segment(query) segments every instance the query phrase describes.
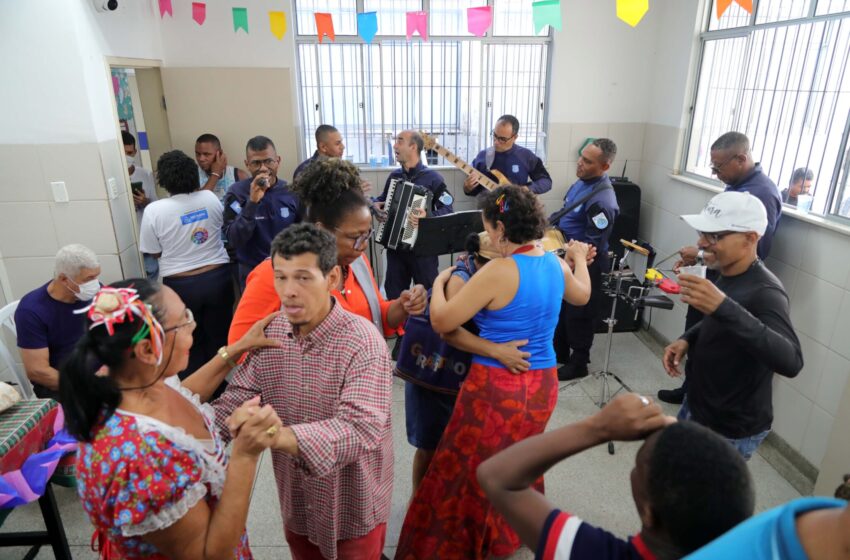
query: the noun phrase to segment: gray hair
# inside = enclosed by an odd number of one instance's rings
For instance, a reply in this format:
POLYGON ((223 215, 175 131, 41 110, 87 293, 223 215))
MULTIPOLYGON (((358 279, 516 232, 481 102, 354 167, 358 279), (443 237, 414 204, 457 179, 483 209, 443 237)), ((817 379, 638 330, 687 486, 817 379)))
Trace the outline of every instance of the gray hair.
POLYGON ((732 131, 723 134, 711 145, 711 151, 718 151, 733 150, 739 153, 748 153, 750 150, 750 142, 748 138, 745 134, 738 132, 732 131))
POLYGON ((54 277, 58 277, 61 273, 70 278, 74 278, 80 273, 82 269, 93 269, 99 267, 100 265, 96 255, 92 250, 85 246, 80 244, 71 244, 61 248, 56 255, 54 273, 54 277))
POLYGON ((607 138, 597 138, 590 143, 601 150, 602 154, 602 158, 604 162, 610 165, 613 161, 617 153, 617 146, 613 141, 607 138))

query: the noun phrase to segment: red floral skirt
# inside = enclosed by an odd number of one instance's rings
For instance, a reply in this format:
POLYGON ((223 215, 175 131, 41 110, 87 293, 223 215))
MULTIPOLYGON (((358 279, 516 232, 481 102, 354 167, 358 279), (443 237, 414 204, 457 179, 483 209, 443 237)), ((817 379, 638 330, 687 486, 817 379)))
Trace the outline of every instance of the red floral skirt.
MULTIPOLYGON (((520 547, 520 539, 502 516, 493 509, 477 482, 476 469, 481 462, 518 441, 543 432, 557 401, 558 382, 555 368, 533 370, 517 375, 502 368, 473 364, 459 394, 452 416, 426 474, 416 493, 406 514, 397 549, 396 560, 417 560, 436 558, 443 560, 497 557, 508 556, 520 547)), ((542 478, 535 485, 536 490, 543 491, 542 478)))

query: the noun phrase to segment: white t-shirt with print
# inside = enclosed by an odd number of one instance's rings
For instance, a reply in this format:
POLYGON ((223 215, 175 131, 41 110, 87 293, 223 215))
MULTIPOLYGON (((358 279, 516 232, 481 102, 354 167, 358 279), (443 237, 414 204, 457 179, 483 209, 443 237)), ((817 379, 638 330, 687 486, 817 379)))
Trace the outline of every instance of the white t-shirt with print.
POLYGON ((202 190, 187 194, 174 195, 169 198, 156 201, 145 208, 142 222, 140 238, 140 252, 153 254, 162 253, 159 260, 160 276, 165 277, 209 265, 228 263, 229 258, 223 244, 221 233, 223 221, 223 209, 216 195, 210 191, 202 190))

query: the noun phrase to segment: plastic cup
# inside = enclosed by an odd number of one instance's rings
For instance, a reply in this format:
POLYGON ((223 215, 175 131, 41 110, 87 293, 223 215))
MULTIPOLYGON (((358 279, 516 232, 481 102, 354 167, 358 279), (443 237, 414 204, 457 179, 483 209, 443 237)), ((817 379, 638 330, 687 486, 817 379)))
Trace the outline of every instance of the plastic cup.
POLYGON ((703 278, 707 278, 706 277, 707 266, 703 265, 694 265, 690 266, 684 266, 680 267, 680 274, 688 274, 696 276, 703 278))
POLYGON ((804 212, 810 212, 813 202, 813 196, 806 194, 800 194, 797 198, 797 209, 804 212))

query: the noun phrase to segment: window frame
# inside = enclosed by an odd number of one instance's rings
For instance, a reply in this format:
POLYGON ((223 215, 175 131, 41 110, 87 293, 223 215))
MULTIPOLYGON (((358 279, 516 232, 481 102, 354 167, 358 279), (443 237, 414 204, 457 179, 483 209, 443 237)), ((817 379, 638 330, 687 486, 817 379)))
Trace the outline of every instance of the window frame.
MULTIPOLYGON (((723 188, 724 184, 713 176, 709 177, 689 171, 689 153, 693 136, 695 112, 699 96, 706 45, 710 41, 746 37, 748 52, 751 46, 752 35, 759 30, 832 21, 850 18, 850 11, 839 12, 817 15, 819 0, 811 0, 807 16, 756 24, 760 0, 753 0, 753 9, 748 25, 726 29, 709 30, 711 18, 715 17, 715 0, 707 0, 704 4, 699 37, 697 44, 698 51, 695 60, 694 73, 688 98, 687 115, 687 126, 684 134, 680 160, 678 166, 678 174, 684 177, 723 188)), ((850 216, 842 216, 838 214, 844 194, 850 195, 850 129, 850 112, 848 112, 834 170, 828 185, 825 209, 823 213, 811 211, 812 214, 845 226, 850 225, 850 216), (842 184, 838 184, 844 170, 842 184)), ((743 83, 747 74, 746 67, 741 74, 741 82, 737 89, 738 100, 744 94, 743 83)), ((793 207, 782 203, 783 211, 793 207)))
MULTIPOLYGON (((547 34, 522 36, 514 35, 494 35, 494 24, 489 28, 483 37, 471 35, 442 35, 432 36, 430 32, 431 0, 421 0, 421 9, 429 14, 429 30, 428 43, 453 42, 480 42, 483 46, 480 59, 481 89, 490 93, 493 89, 486 75, 489 59, 487 55, 489 45, 543 45, 546 56, 545 67, 540 70, 545 72, 542 98, 538 98, 535 104, 542 103, 541 125, 539 131, 543 136, 542 146, 547 159, 549 152, 548 133, 551 95, 552 67, 554 32, 550 25, 547 34)), ((300 45, 320 45, 318 34, 312 33, 303 35, 298 33, 298 0, 292 0, 292 10, 296 20, 293 25, 294 32, 299 133, 300 162, 314 153, 315 148, 308 138, 304 116, 304 101, 303 70, 300 52, 300 45)), ((344 44, 368 46, 358 34, 353 35, 337 35, 332 44, 344 44)), ((380 44, 385 41, 407 41, 406 35, 387 35, 379 33, 375 35, 372 45, 380 44)), ((363 89, 363 99, 366 99, 365 50, 361 49, 358 54, 362 71, 359 87, 363 89)), ((481 108, 481 124, 489 119, 492 123, 499 116, 493 114, 493 106, 481 108)), ((364 123, 368 121, 365 101, 358 108, 364 123)), ((365 0, 356 0, 356 14, 364 13, 365 0)), ((353 162, 362 169, 377 169, 370 166, 368 162, 353 162)), ((489 138, 489 130, 486 125, 481 127, 482 139, 489 138)), ((495 22, 495 0, 487 0, 486 5, 492 8, 495 22)), ((367 143, 366 136, 348 140, 350 142, 367 143)), ((394 167, 396 162, 390 157, 389 166, 394 167)), ((482 150, 491 145, 485 141, 485 145, 478 147, 482 150)), ((382 98, 385 87, 382 82, 380 86, 382 98)), ((319 121, 323 120, 320 106, 319 121)), ((317 87, 321 87, 320 75, 317 87)), ((462 87, 459 81, 457 88, 462 87)), ((453 167, 447 163, 445 167, 453 167)), ((410 42, 417 40, 412 38, 410 42)))

